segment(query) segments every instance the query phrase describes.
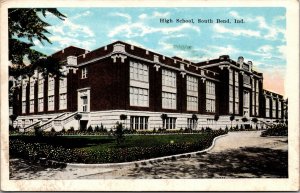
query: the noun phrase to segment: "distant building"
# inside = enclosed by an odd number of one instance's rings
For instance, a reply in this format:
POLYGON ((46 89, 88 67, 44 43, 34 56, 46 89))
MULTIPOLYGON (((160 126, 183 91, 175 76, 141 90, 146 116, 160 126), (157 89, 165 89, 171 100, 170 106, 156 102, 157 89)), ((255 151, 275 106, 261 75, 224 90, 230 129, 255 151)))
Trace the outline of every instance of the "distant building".
POLYGON ((44 131, 54 128, 58 131, 63 128, 68 129, 72 126, 75 128, 102 125, 107 128, 113 128, 117 121, 124 123, 127 128, 138 130, 149 130, 161 128, 172 129, 188 128, 197 129, 208 127, 215 129, 242 125, 250 128, 252 118, 257 117, 259 128, 268 122, 276 122, 283 121, 284 116, 285 102, 282 95, 263 90, 263 74, 252 70, 252 62, 245 62, 242 56, 236 62, 227 55, 220 56, 219 58, 197 63, 176 57, 169 57, 119 41, 113 43, 90 52, 82 49, 71 46, 53 54, 52 56, 58 58, 64 63, 63 72, 67 77, 43 77, 38 71, 31 77, 15 80, 13 111, 18 116, 12 125, 29 130, 39 125, 44 131), (120 115, 127 115, 127 120, 121 122, 120 115), (82 114, 81 120, 74 119, 76 114, 82 114), (230 115, 236 116, 231 124, 230 115), (243 117, 247 118, 246 122, 241 121, 243 117), (220 117, 216 121, 215 117, 220 117))

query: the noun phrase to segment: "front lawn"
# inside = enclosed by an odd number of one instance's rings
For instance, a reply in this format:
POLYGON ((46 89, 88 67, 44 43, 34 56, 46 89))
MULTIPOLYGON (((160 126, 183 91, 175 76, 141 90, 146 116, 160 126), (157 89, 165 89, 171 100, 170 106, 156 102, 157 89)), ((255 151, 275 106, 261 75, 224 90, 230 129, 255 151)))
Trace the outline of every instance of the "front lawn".
POLYGON ((33 160, 38 160, 42 158, 70 163, 108 163, 132 161, 177 154, 202 150, 209 147, 211 145, 214 138, 225 133, 224 131, 213 131, 196 134, 145 135, 129 135, 125 137, 125 141, 118 146, 113 136, 54 136, 50 137, 22 136, 10 136, 10 156, 33 160))

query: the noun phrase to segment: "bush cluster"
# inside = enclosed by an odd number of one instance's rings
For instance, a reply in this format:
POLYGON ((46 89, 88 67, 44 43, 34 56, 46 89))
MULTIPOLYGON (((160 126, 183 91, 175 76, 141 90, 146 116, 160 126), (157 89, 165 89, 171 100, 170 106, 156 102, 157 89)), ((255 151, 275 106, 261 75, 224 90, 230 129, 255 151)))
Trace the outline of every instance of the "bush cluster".
MULTIPOLYGON (((213 139, 218 136, 227 133, 221 129, 217 131, 213 131, 206 134, 204 138, 196 142, 174 143, 156 146, 148 147, 134 146, 136 147, 122 147, 110 149, 110 148, 103 150, 95 150, 93 151, 85 149, 68 149, 61 146, 55 146, 43 143, 33 143, 25 142, 20 139, 10 139, 9 146, 10 156, 19 157, 30 160, 35 161, 39 160, 41 158, 45 158, 49 160, 53 160, 61 162, 74 163, 107 163, 122 162, 139 160, 157 157, 170 155, 202 150, 209 147, 212 143, 213 139)), ((52 139, 55 140, 55 137, 52 139)))
POLYGON ((288 129, 287 125, 283 124, 279 124, 275 125, 272 125, 267 128, 267 130, 263 131, 261 134, 262 137, 271 136, 288 136, 288 129))

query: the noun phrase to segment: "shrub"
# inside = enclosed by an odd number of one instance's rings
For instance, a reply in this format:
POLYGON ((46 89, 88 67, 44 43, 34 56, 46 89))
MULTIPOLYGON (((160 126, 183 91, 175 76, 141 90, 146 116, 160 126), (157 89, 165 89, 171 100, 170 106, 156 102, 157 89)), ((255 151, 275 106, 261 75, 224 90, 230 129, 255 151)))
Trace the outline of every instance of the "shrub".
POLYGON ((98 125, 95 127, 95 132, 100 132, 100 129, 98 125))
POLYGON ((211 128, 207 127, 206 126, 205 132, 211 132, 213 130, 211 128))
POLYGON ((73 126, 71 127, 70 128, 69 130, 68 128, 68 132, 74 132, 75 130, 73 126))
POLYGON ((53 133, 57 132, 56 131, 52 126, 51 131, 53 133))
POLYGON ((87 130, 89 132, 93 132, 93 129, 91 125, 90 125, 87 130))
POLYGON ((119 145, 124 142, 125 138, 124 135, 124 131, 123 127, 121 123, 117 123, 116 129, 114 133, 114 134, 116 138, 117 145, 119 145))
POLYGON ((227 134, 228 132, 228 126, 226 124, 225 131, 227 134))
POLYGON ((155 133, 157 132, 155 126, 152 132, 155 133))
POLYGON ((66 133, 66 129, 63 127, 61 131, 61 133, 66 133))
POLYGON ((279 125, 272 125, 266 130, 261 133, 262 138, 263 137, 270 136, 288 136, 288 128, 287 126, 282 124, 277 124, 279 125))

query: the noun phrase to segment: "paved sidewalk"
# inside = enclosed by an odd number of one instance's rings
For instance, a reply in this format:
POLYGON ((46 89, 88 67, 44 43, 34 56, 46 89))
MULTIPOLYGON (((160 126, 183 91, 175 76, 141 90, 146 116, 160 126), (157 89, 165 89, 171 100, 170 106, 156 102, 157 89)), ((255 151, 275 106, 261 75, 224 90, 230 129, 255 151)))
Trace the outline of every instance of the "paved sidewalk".
POLYGON ((260 137, 260 131, 245 131, 243 132, 231 132, 225 137, 218 139, 213 149, 200 155, 189 158, 180 158, 176 160, 150 164, 137 167, 133 166, 104 168, 77 168, 72 166, 68 166, 63 169, 44 168, 37 166, 33 166, 19 160, 10 160, 10 178, 13 179, 126 179, 130 178, 135 179, 162 179, 171 178, 175 179, 192 178, 242 178, 249 177, 253 178, 260 177, 276 178, 287 177, 287 137, 278 137, 266 138, 260 137))

